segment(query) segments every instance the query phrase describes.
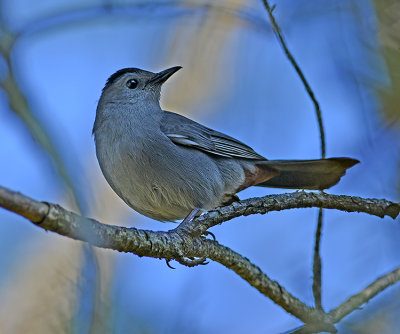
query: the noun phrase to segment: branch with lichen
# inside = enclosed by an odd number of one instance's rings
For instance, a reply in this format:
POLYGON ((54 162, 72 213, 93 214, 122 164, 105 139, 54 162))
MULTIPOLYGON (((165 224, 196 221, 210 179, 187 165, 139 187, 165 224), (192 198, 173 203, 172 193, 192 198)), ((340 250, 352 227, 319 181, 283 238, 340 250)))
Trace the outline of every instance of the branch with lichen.
POLYGON ((400 211, 400 204, 381 199, 367 199, 356 197, 318 193, 297 192, 253 198, 213 210, 187 223, 167 232, 159 232, 104 224, 92 219, 86 218, 69 211, 56 204, 37 201, 19 193, 0 186, 0 206, 24 217, 43 229, 52 231, 61 235, 86 242, 98 247, 133 253, 137 255, 170 260, 174 259, 185 265, 199 264, 204 262, 191 259, 210 259, 219 263, 232 270, 260 292, 291 314, 304 322, 307 326, 330 332, 335 332, 334 324, 342 318, 376 295, 377 293, 400 279, 400 269, 379 279, 361 292, 327 314, 321 310, 308 306, 290 293, 281 285, 267 276, 260 268, 241 255, 213 240, 206 239, 203 235, 211 227, 239 216, 298 208, 320 207, 351 212, 361 212, 381 217, 388 216, 396 218, 400 211))

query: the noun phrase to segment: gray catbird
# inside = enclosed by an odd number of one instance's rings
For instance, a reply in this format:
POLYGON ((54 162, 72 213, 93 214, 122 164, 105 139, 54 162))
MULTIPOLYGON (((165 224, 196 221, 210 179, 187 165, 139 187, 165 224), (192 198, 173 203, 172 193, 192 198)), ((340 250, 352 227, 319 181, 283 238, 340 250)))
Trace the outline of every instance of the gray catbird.
POLYGON ((93 131, 95 140, 97 157, 103 174, 112 188, 128 205, 141 214, 160 221, 172 221, 192 216, 200 210, 209 210, 219 206, 228 204, 237 199, 236 193, 253 185, 267 187, 322 190, 335 185, 345 173, 347 169, 360 161, 349 158, 336 158, 313 160, 268 160, 243 143, 227 135, 204 126, 181 115, 162 110, 159 103, 161 86, 168 78, 182 67, 177 66, 155 73, 135 68, 124 68, 110 76, 103 90, 98 104, 93 131))

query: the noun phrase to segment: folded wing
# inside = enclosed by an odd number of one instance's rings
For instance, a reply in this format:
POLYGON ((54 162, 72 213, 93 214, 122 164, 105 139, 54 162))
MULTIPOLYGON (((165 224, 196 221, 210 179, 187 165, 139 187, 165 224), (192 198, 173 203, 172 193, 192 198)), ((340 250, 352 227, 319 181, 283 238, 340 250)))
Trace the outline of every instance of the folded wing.
POLYGON ((264 157, 256 153, 252 148, 236 139, 217 131, 211 129, 204 126, 181 115, 166 111, 163 119, 161 123, 161 129, 166 136, 177 145, 187 146, 193 148, 218 156, 230 158, 239 158, 255 160, 266 160, 264 157))

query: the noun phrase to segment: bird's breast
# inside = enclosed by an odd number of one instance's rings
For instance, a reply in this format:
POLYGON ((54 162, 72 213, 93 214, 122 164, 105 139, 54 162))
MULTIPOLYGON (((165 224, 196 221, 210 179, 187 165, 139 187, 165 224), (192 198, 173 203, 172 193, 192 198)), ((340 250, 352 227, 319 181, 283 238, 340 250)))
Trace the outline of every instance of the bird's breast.
POLYGON ((208 155, 198 150, 185 148, 175 145, 159 129, 151 129, 136 131, 131 130, 109 136, 95 133, 97 155, 103 174, 112 188, 126 203, 137 211, 145 215, 158 220, 174 220, 183 218, 194 208, 210 209, 218 205, 224 192, 224 184, 218 167, 208 155))

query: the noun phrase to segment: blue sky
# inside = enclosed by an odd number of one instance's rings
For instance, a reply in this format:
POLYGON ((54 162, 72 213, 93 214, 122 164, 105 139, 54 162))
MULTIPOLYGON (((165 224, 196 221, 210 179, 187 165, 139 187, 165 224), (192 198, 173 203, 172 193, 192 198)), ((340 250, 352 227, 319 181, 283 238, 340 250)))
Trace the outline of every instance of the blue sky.
MULTIPOLYGON (((44 124, 60 151, 86 203, 86 214, 108 223, 158 230, 169 230, 173 225, 156 222, 135 213, 112 194, 97 165, 91 131, 98 99, 108 76, 122 67, 137 67, 155 71, 180 64, 184 68, 168 81, 163 92, 162 105, 239 139, 270 159, 318 158, 320 153, 317 123, 312 104, 295 72, 285 57, 269 27, 266 14, 257 2, 244 10, 255 18, 247 24, 241 23, 228 31, 226 25, 217 23, 211 34, 198 45, 190 44, 206 15, 179 7, 142 8, 111 15, 103 15, 77 23, 39 30, 28 23, 57 11, 75 8, 73 2, 32 1, 4 1, 3 15, 11 29, 25 31, 16 44, 12 58, 17 78, 35 114, 44 124), (224 45, 219 49, 209 47, 214 39, 225 34, 224 45), (197 91, 203 97, 188 104, 184 95, 195 96, 197 91), (187 56, 195 49, 195 56, 187 56)), ((327 138, 327 156, 348 156, 361 160, 330 193, 399 200, 398 187, 399 137, 385 123, 380 113, 381 107, 374 88, 388 83, 379 49, 373 7, 366 1, 355 1, 357 13, 347 6, 345 1, 337 1, 335 7, 324 0, 316 8, 307 1, 301 1, 305 6, 292 6, 292 1, 278 1, 275 14, 286 36, 289 46, 305 73, 321 105, 327 138)), ((108 294, 104 302, 113 306, 106 324, 117 333, 135 332, 174 333, 278 333, 296 327, 300 323, 231 272, 217 263, 190 269, 176 264, 176 270, 169 269, 163 261, 101 250, 99 257, 101 267, 103 257, 108 269, 108 294)), ((328 310, 360 290, 379 276, 399 266, 398 226, 390 219, 326 210, 321 253, 323 264, 323 304, 328 310)), ((242 217, 213 228, 219 242, 246 256, 303 301, 312 304, 312 254, 317 215, 316 208, 242 217)), ((5 95, 0 92, 0 184, 35 198, 61 204, 72 209, 63 184, 49 159, 31 138, 24 125, 9 109, 5 95)), ((48 251, 57 246, 60 237, 44 232, 21 218, 0 210, 0 296, 13 285, 13 279, 28 262, 40 261, 44 243, 48 251)), ((283 192, 275 189, 253 188, 240 193, 241 198, 283 192)), ((398 286, 371 301, 364 311, 371 310, 382 301, 390 301, 390 293, 399 294, 398 286)), ((79 243, 71 241, 71 247, 79 247, 79 243)))

